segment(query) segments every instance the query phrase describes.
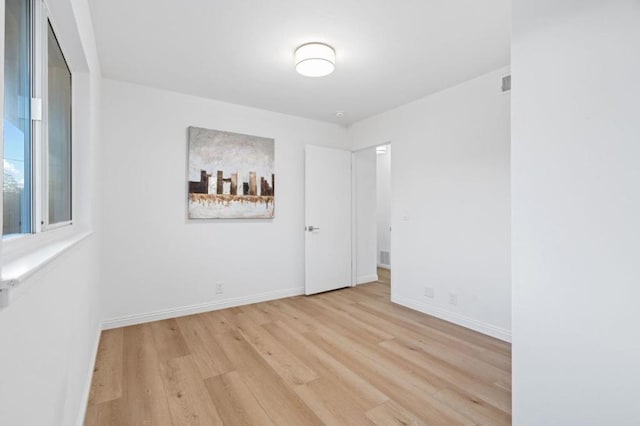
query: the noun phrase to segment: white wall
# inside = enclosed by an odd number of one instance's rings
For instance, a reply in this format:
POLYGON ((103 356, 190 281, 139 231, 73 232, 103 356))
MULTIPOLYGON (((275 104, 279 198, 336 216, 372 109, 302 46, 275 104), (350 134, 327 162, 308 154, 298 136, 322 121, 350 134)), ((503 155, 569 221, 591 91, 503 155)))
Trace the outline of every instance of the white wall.
POLYGON ((375 148, 369 148, 355 153, 355 177, 356 181, 355 200, 356 224, 356 283, 359 284, 377 281, 376 246, 377 231, 376 226, 377 213, 376 208, 376 155, 375 148))
POLYGON ((78 245, 20 285, 28 289, 28 293, 18 294, 14 289, 10 306, 0 311, 0 337, 2 344, 0 355, 0 417, 2 425, 66 425, 81 424, 91 377, 101 318, 98 297, 97 279, 98 264, 96 254, 98 249, 94 236, 78 245))
MULTIPOLYGON (((85 0, 50 0, 49 5, 58 29, 58 37, 74 73, 74 222, 73 229, 62 230, 56 235, 52 230, 48 235, 52 240, 93 230, 92 235, 50 263, 11 292, 11 304, 0 310, 0 423, 4 425, 66 425, 81 424, 88 394, 101 318, 99 302, 99 234, 97 213, 99 209, 98 185, 96 179, 99 169, 96 161, 100 120, 100 75, 88 6, 85 0)), ((8 244, 2 243, 2 263, 17 255, 8 244)), ((4 26, 4 17, 0 16, 0 25, 4 26)), ((3 1, 0 10, 4 9, 3 1)))
POLYGON ((393 267, 392 299, 397 302, 504 339, 510 339, 510 254, 509 95, 501 93, 501 77, 509 73, 508 69, 501 69, 412 103, 357 123, 349 127, 354 149, 391 142, 394 151, 391 159, 392 189, 393 267), (424 297, 424 286, 435 288, 435 299, 424 297), (457 294, 458 306, 448 304, 450 291, 457 294))
POLYGON ((382 264, 380 261, 380 252, 383 251, 391 252, 391 233, 390 229, 391 225, 391 145, 385 145, 385 153, 377 155, 376 168, 377 187, 376 203, 377 253, 377 264, 383 267, 390 268, 391 264, 382 264))
POLYGON ((640 393, 640 107, 640 3, 636 0, 598 1, 594 0, 538 1, 515 0, 513 7, 513 128, 512 139, 513 255, 513 401, 515 425, 637 425, 640 414, 637 398, 640 393))
POLYGON ((349 148, 346 129, 340 126, 109 80, 103 80, 103 144, 102 160, 104 188, 104 242, 103 273, 105 289, 104 308, 108 327, 194 311, 209 310, 224 306, 303 293, 304 282, 304 146, 310 144, 349 148), (274 220, 186 220, 187 181, 187 126, 196 126, 275 138, 276 203, 274 220), (215 283, 224 282, 224 295, 215 295, 215 283))

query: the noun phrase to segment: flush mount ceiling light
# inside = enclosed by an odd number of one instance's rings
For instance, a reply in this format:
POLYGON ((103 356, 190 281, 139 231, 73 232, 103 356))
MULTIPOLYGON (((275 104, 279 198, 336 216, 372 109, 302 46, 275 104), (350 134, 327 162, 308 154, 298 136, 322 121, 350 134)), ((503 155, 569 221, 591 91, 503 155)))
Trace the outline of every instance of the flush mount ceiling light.
POLYGON ((321 77, 331 74, 335 68, 335 52, 333 48, 325 44, 315 42, 302 45, 297 48, 294 55, 295 59, 296 70, 299 74, 310 77, 321 77))

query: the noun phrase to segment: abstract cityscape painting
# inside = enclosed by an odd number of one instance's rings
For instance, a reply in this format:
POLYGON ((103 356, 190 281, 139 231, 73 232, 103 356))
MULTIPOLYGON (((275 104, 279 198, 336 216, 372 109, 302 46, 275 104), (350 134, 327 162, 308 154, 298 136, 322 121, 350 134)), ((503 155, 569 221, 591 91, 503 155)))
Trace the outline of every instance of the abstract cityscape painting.
POLYGON ((275 175, 274 170, 274 139, 194 127, 189 127, 188 168, 188 215, 190 219, 274 218, 274 209, 275 175))

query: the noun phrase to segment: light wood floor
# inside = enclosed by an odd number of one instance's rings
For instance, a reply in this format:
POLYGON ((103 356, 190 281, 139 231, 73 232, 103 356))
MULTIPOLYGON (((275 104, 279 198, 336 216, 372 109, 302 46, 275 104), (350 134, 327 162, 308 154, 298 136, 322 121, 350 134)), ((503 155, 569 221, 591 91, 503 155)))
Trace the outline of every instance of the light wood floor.
POLYGON ((506 425, 511 423, 511 364, 510 345, 389 302, 389 276, 380 271, 382 281, 309 297, 302 296, 106 331, 102 334, 86 418, 87 425, 303 425, 329 424, 336 425, 453 425, 457 424, 506 425))

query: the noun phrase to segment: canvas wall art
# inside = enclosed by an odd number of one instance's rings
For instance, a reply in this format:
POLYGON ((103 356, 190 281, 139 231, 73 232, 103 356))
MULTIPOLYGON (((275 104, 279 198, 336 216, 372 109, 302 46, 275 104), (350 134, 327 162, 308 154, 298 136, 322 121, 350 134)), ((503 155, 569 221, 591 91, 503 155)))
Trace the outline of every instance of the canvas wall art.
POLYGON ((190 127, 188 134, 188 215, 190 219, 274 218, 275 175, 274 170, 274 139, 194 127, 190 127))

